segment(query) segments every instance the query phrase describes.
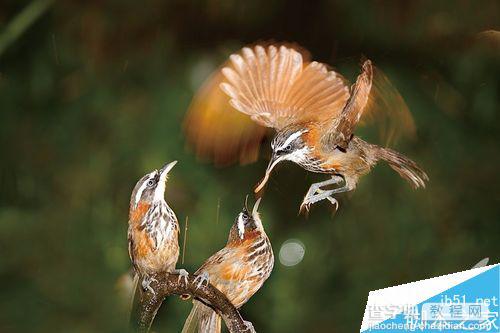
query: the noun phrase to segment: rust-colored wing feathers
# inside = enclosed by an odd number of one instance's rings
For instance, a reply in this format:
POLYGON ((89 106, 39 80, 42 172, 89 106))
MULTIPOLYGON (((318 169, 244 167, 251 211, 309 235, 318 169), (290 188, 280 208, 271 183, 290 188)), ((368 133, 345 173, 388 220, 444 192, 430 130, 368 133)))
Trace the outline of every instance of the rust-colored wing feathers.
POLYGON ((327 127, 322 141, 324 148, 332 148, 339 147, 346 150, 348 144, 357 125, 365 125, 371 123, 375 124, 379 131, 379 136, 382 144, 387 145, 392 143, 404 135, 411 137, 415 135, 415 127, 412 116, 403 98, 382 71, 374 66, 370 60, 366 60, 363 64, 361 72, 351 90, 351 95, 339 117, 332 117, 332 126, 327 127))
POLYGON ((184 122, 185 131, 188 141, 194 148, 199 158, 212 161, 217 165, 227 165, 236 162, 243 164, 254 162, 257 158, 261 141, 266 134, 267 130, 253 121, 245 115, 232 108, 229 103, 229 98, 219 87, 224 78, 220 70, 217 70, 203 85, 196 94, 190 106, 184 122))
POLYGON ((346 150, 352 135, 355 127, 363 114, 368 101, 372 85, 373 70, 371 60, 364 61, 362 68, 362 72, 358 77, 355 84, 351 87, 351 95, 339 117, 333 117, 332 127, 328 129, 327 133, 328 140, 327 144, 331 147, 339 147, 346 150))
POLYGON ((378 68, 373 65, 373 81, 368 101, 360 121, 361 126, 370 124, 379 130, 380 144, 387 146, 392 145, 400 139, 404 137, 412 139, 416 134, 416 127, 411 113, 407 105, 398 90, 391 82, 385 74, 378 68))
POLYGON ((244 47, 241 53, 230 56, 230 64, 222 69, 226 81, 221 84, 221 88, 230 98, 231 105, 240 112, 247 114, 255 121, 261 125, 279 130, 291 124, 299 123, 307 121, 317 121, 340 113, 349 95, 348 89, 344 84, 342 77, 333 71, 328 71, 325 65, 316 62, 306 63, 302 60, 302 55, 296 50, 282 46, 278 48, 270 45, 267 49, 257 45, 254 49, 244 47))
POLYGON ((277 128, 282 125, 287 116, 287 107, 284 103, 284 96, 290 83, 295 81, 302 70, 302 55, 294 50, 283 47, 278 51, 275 47, 270 46, 267 53, 263 47, 257 46, 254 50, 244 47, 241 54, 234 54, 230 56, 230 64, 222 69, 227 82, 221 84, 222 89, 230 98, 231 105, 239 111, 248 115, 255 121, 263 126, 277 128))
POLYGON ((272 249, 267 237, 256 237, 239 243, 234 246, 228 245, 213 255, 199 268, 195 274, 208 273, 211 283, 218 289, 225 294, 232 303, 238 308, 242 305, 260 288, 271 272, 274 262, 272 249))
POLYGON ((235 248, 226 247, 215 254, 206 261, 198 270, 196 274, 205 272, 209 274, 210 281, 215 287, 225 294, 232 303, 238 307, 247 301, 253 293, 243 292, 243 289, 246 289, 246 285, 250 283, 249 278, 252 274, 252 266, 244 262, 245 253, 243 249, 239 247, 235 248))

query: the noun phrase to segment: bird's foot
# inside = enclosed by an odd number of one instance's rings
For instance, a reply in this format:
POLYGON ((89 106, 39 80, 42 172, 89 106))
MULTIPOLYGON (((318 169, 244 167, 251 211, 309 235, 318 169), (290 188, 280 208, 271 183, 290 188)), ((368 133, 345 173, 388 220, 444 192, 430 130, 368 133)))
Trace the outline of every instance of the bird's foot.
POLYGON ((146 290, 150 292, 155 296, 156 296, 156 292, 154 290, 151 286, 151 284, 154 280, 154 282, 158 282, 154 277, 150 276, 145 276, 142 281, 142 287, 145 292, 146 290))
POLYGON ((320 201, 326 199, 335 206, 336 211, 339 207, 339 202, 331 195, 341 193, 352 190, 354 188, 348 184, 342 187, 329 190, 317 189, 316 190, 315 194, 306 194, 306 195, 301 205, 300 211, 301 213, 303 208, 307 208, 306 209, 308 213, 310 205, 320 201))
POLYGON ((182 279, 184 281, 184 285, 187 285, 188 283, 188 279, 189 273, 184 269, 175 269, 173 272, 173 274, 178 274, 178 282, 179 284, 182 279))
POLYGON ((326 198, 328 198, 332 191, 331 190, 327 191, 318 188, 317 190, 316 188, 316 193, 311 195, 306 195, 303 200, 300 207, 300 213, 304 210, 309 213, 310 207, 311 205, 326 198))
POLYGON ((338 184, 345 181, 343 177, 337 175, 333 175, 331 179, 317 183, 313 183, 306 194, 302 203, 299 210, 299 214, 305 211, 307 214, 310 210, 310 206, 315 203, 322 200, 326 199, 335 205, 337 211, 339 205, 336 199, 330 196, 333 194, 342 192, 346 190, 346 186, 334 189, 325 190, 320 187, 333 185, 338 184))
POLYGON ((327 199, 331 204, 335 206, 335 210, 338 210, 339 204, 336 198, 333 197, 332 194, 337 193, 337 190, 327 190, 317 189, 317 193, 313 195, 307 196, 304 199, 300 207, 299 213, 305 211, 308 213, 311 205, 322 200, 327 199))
POLYGON ((311 203, 307 200, 307 197, 306 197, 301 204, 299 210, 299 214, 303 213, 301 212, 309 213, 310 209, 310 207, 311 203))
POLYGON ((244 321, 245 327, 246 325, 246 330, 253 333, 256 333, 256 331, 253 325, 250 321, 244 321))
POLYGON ((326 199, 335 207, 335 211, 337 211, 339 207, 339 203, 337 199, 331 196, 326 197, 326 199))
POLYGON ((208 285, 209 281, 209 275, 207 272, 203 272, 203 273, 197 276, 196 277, 193 282, 196 284, 198 290, 203 284, 208 285))

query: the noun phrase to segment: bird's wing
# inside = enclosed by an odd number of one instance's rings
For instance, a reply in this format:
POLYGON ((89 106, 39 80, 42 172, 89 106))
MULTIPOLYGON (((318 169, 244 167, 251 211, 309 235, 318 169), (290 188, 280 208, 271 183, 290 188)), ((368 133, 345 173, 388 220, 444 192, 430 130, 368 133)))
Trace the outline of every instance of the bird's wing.
POLYGON ((191 103, 184 121, 184 127, 187 139, 199 158, 212 161, 217 165, 227 165, 237 162, 244 164, 253 162, 257 159, 261 141, 268 131, 254 122, 245 115, 238 112, 229 104, 229 98, 219 87, 224 78, 222 73, 219 69, 209 77, 195 95, 191 103))
POLYGON ((248 254, 243 246, 237 247, 226 247, 219 251, 207 260, 198 270, 195 274, 208 273, 210 283, 223 293, 224 293, 233 304, 238 307, 245 303, 257 290, 261 284, 258 283, 259 277, 258 272, 252 264, 246 260, 248 254))
POLYGON ((381 69, 373 65, 373 80, 370 95, 364 111, 359 123, 360 126, 370 125, 378 130, 379 143, 385 146, 392 145, 400 139, 405 138, 413 139, 416 135, 416 128, 413 117, 404 99, 398 90, 391 82, 381 69))
POLYGON ((264 127, 280 129, 290 124, 311 121, 325 121, 338 116, 350 95, 342 77, 334 71, 328 70, 325 65, 317 62, 309 62, 306 57, 294 47, 272 45, 267 47, 259 46, 243 48, 240 53, 231 55, 228 61, 210 77, 195 96, 187 114, 185 125, 188 141, 193 144, 198 155, 206 159, 213 160, 217 164, 229 164, 239 160, 241 164, 256 161, 260 144, 268 132, 264 127))
POLYGON ((291 124, 313 121, 325 118, 333 118, 339 115, 349 95, 348 89, 341 76, 334 71, 328 70, 325 65, 317 62, 304 62, 301 53, 292 48, 284 46, 277 47, 272 45, 266 48, 260 46, 243 48, 241 53, 231 55, 229 64, 221 70, 226 79, 221 85, 222 90, 230 97, 230 104, 239 111, 250 116, 253 120, 261 125, 279 130, 291 124))
POLYGON ((415 128, 411 114, 403 99, 397 90, 380 70, 373 66, 371 60, 367 60, 363 63, 362 71, 351 88, 351 95, 342 111, 340 116, 334 119, 330 122, 330 126, 325 126, 323 145, 332 148, 338 147, 346 149, 355 129, 358 124, 363 125, 371 123, 375 123, 379 130, 379 136, 385 146, 405 134, 413 136, 415 132, 415 128))
POLYGON ((128 251, 131 262, 134 270, 136 274, 138 274, 138 270, 136 264, 134 253, 134 243, 130 227, 127 234, 128 240, 128 251))
POLYGON ((367 60, 363 65, 362 73, 360 74, 351 89, 351 94, 339 117, 333 119, 331 123, 332 127, 329 131, 329 143, 332 143, 336 146, 346 149, 352 135, 354 129, 361 117, 368 101, 372 84, 372 66, 371 61, 367 60))

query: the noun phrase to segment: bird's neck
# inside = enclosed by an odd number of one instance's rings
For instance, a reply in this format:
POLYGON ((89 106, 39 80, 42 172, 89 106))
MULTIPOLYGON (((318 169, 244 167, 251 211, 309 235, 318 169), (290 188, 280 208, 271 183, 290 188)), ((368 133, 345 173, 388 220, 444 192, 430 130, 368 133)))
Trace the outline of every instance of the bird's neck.
POLYGON ((155 224, 158 220, 162 219, 169 220, 176 220, 175 214, 165 201, 166 200, 159 200, 152 202, 144 202, 140 201, 135 208, 130 210, 129 218, 131 223, 143 228, 147 225, 155 224))
POLYGON ((151 203, 144 202, 140 201, 135 207, 131 207, 129 213, 129 219, 130 223, 135 224, 140 224, 147 213, 151 207, 151 203))
POLYGON ((227 244, 228 247, 236 247, 241 245, 247 242, 255 240, 256 238, 263 237, 267 237, 264 231, 257 229, 255 229, 251 231, 245 231, 245 232, 242 238, 241 239, 237 233, 238 232, 231 232, 227 244))
POLYGON ((177 238, 179 229, 178 226, 178 222, 174 212, 163 199, 152 203, 140 222, 136 225, 139 230, 144 230, 154 241, 155 248, 161 247, 164 242, 172 237, 177 238))

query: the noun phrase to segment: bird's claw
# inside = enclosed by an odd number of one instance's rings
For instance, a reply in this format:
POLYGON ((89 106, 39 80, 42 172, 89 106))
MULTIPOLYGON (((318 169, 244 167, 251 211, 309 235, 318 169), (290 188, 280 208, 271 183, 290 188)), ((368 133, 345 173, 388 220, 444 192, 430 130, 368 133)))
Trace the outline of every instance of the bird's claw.
POLYGON ((332 194, 335 193, 335 190, 324 190, 319 188, 314 192, 316 194, 311 195, 306 195, 300 207, 299 214, 303 211, 309 212, 311 204, 315 203, 322 200, 327 199, 331 204, 335 206, 335 211, 337 211, 339 207, 339 204, 336 198, 333 197, 332 194))
POLYGON ((150 292, 155 296, 156 296, 156 292, 154 290, 151 286, 151 284, 153 281, 158 282, 154 277, 149 276, 145 276, 142 281, 142 287, 145 292, 146 290, 150 292))
POLYGON ((187 285, 188 283, 188 279, 189 273, 184 269, 177 269, 173 272, 176 274, 178 274, 178 282, 179 284, 182 279, 184 281, 184 285, 187 285))
POLYGON ((307 201, 307 199, 306 197, 300 205, 299 214, 303 212, 309 213, 310 209, 311 202, 307 201))
POLYGON ((196 288, 199 289, 203 284, 208 285, 209 281, 209 275, 207 272, 203 272, 203 273, 197 276, 196 277, 193 282, 196 284, 196 288))
POLYGON ((337 199, 333 197, 330 196, 326 198, 331 204, 335 206, 335 211, 337 211, 339 207, 339 203, 337 199))
POLYGON ((256 331, 253 325, 250 321, 244 321, 244 323, 246 327, 246 329, 250 332, 255 333, 256 331))

